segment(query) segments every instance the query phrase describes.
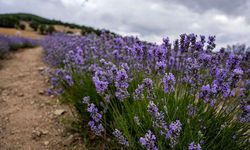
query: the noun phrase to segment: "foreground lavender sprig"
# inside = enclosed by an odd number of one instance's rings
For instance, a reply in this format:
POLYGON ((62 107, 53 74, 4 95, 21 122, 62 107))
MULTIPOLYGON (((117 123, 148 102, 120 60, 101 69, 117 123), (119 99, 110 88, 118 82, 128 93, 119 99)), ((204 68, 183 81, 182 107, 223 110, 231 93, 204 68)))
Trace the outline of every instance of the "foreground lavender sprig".
POLYGON ((102 117, 102 116, 98 111, 97 107, 92 103, 88 105, 88 109, 87 110, 90 114, 90 116, 92 120, 91 121, 90 120, 88 124, 93 132, 97 135, 101 135, 102 132, 104 132, 104 128, 102 124, 101 122, 100 124, 100 121, 102 117))
POLYGON ((193 142, 189 144, 188 150, 202 150, 202 149, 199 143, 197 144, 196 144, 193 142))
POLYGON ((182 129, 182 125, 180 121, 179 120, 175 120, 177 121, 171 123, 169 126, 168 133, 167 131, 166 138, 170 140, 170 146, 173 147, 177 144, 179 136, 180 136, 180 133, 182 129))
POLYGON ((139 141, 143 147, 144 146, 147 150, 158 150, 158 148, 156 144, 156 140, 157 140, 155 135, 149 130, 145 135, 144 137, 141 137, 139 141))
POLYGON ((112 134, 115 136, 118 141, 118 143, 122 144, 123 145, 128 147, 129 146, 129 142, 128 141, 124 136, 121 131, 120 131, 117 129, 115 129, 115 130, 112 134))
POLYGON ((164 91, 165 93, 169 93, 174 91, 174 86, 176 82, 174 75, 171 73, 168 74, 166 73, 163 79, 164 91))
POLYGON ((159 112, 158 109, 158 107, 153 103, 155 102, 151 101, 150 102, 148 106, 148 111, 151 115, 154 121, 153 120, 153 125, 155 128, 159 128, 163 130, 167 130, 167 126, 165 121, 163 112, 159 112))
POLYGON ((115 79, 115 85, 117 89, 115 94, 117 98, 121 101, 124 101, 124 99, 128 98, 130 94, 128 93, 127 89, 129 85, 128 82, 128 76, 125 69, 121 69, 123 70, 119 70, 117 73, 117 75, 115 79))

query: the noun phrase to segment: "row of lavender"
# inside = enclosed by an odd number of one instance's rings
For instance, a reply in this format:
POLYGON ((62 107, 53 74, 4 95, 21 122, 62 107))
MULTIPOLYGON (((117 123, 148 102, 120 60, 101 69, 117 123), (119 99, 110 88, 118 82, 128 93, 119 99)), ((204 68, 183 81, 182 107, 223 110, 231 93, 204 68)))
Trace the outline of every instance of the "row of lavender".
POLYGON ((21 37, 17 36, 12 36, 0 35, 0 59, 4 58, 4 56, 10 52, 11 51, 12 51, 22 48, 34 47, 34 46, 38 45, 38 41, 34 40, 21 37))
POLYGON ((222 48, 219 52, 214 52, 216 45, 214 36, 209 36, 207 40, 204 36, 198 36, 194 34, 181 34, 180 38, 171 43, 168 38, 163 38, 163 43, 159 45, 145 42, 133 37, 122 37, 103 32, 99 37, 93 34, 82 36, 70 36, 59 34, 47 37, 43 44, 46 54, 45 61, 56 69, 51 73, 51 81, 53 88, 48 91, 52 94, 61 95, 63 101, 72 104, 79 113, 82 123, 82 129, 88 128, 91 132, 85 136, 92 137, 91 133, 95 134, 98 139, 105 143, 106 148, 113 148, 117 146, 129 149, 146 149, 150 150, 165 149, 187 149, 191 150, 210 149, 249 149, 250 128, 250 52, 244 49, 230 51, 222 48))

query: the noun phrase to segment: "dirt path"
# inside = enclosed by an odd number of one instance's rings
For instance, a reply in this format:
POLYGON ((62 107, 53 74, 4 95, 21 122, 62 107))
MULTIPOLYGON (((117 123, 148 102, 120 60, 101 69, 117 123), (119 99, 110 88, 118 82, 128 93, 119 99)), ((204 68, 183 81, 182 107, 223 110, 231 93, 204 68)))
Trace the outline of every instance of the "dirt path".
POLYGON ((70 112, 66 106, 59 105, 57 98, 50 97, 46 93, 49 85, 46 81, 46 77, 42 75, 46 67, 42 60, 42 47, 20 50, 12 55, 10 59, 4 61, 0 70, 0 150, 35 150, 54 149, 71 149, 64 146, 64 143, 71 142, 72 138, 71 135, 66 135, 61 121, 60 121, 64 115, 70 112))

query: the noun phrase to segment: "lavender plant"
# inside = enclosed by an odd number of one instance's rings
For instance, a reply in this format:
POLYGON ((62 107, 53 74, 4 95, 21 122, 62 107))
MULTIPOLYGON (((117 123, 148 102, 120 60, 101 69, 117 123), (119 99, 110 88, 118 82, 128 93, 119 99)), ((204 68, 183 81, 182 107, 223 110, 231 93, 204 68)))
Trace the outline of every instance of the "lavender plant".
POLYGON ((0 59, 5 58, 3 57, 11 51, 14 51, 21 48, 26 48, 33 47, 37 45, 38 45, 38 41, 30 39, 20 37, 16 36, 10 36, 0 35, 0 59))
POLYGON ((80 118, 83 122, 82 127, 88 124, 89 128, 97 137, 101 138, 107 147, 115 143, 122 148, 129 149, 188 149, 192 150, 209 149, 249 149, 250 130, 249 117, 250 94, 249 89, 250 58, 249 52, 243 51, 238 52, 221 50, 215 53, 215 36, 209 36, 207 42, 204 35, 199 37, 194 34, 183 34, 172 44, 168 38, 163 38, 163 43, 159 45, 142 41, 134 37, 124 37, 103 32, 99 37, 93 34, 82 36, 53 35, 45 38, 44 47, 46 53, 45 61, 58 69, 50 75, 54 90, 49 93, 60 94, 63 101, 72 104, 80 114, 80 118), (114 139, 107 142, 108 138, 114 139))

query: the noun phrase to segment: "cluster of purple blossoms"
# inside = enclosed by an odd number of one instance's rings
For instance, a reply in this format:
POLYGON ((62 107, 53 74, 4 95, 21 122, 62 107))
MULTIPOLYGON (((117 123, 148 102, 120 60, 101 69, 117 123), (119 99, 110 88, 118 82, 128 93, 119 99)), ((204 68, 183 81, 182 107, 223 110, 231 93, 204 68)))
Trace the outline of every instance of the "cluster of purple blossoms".
POLYGON ((193 142, 189 144, 188 150, 202 150, 202 149, 199 143, 197 144, 196 144, 193 142))
POLYGON ((153 88, 153 81, 151 79, 147 78, 145 78, 142 82, 142 84, 139 84, 137 88, 135 90, 134 95, 134 99, 137 100, 141 100, 145 98, 144 95, 144 90, 146 90, 147 98, 147 99, 152 100, 153 100, 153 99, 155 96, 153 88))
POLYGON ((164 92, 166 93, 170 93, 174 91, 174 86, 176 82, 174 75, 171 73, 168 74, 166 73, 163 79, 164 92))
POLYGON ((163 112, 159 112, 158 109, 158 108, 154 103, 153 101, 150 101, 148 107, 148 111, 151 115, 154 121, 153 120, 153 125, 155 128, 159 128, 163 130, 165 130, 160 132, 165 132, 167 129, 167 125, 164 119, 164 115, 163 112))
POLYGON ((178 120, 177 120, 174 122, 170 123, 170 124, 168 127, 164 119, 164 115, 163 112, 159 112, 158 109, 158 107, 152 102, 154 101, 150 101, 149 105, 148 106, 148 111, 151 115, 154 121, 153 120, 153 124, 154 128, 159 128, 161 129, 160 133, 161 135, 165 135, 165 138, 170 140, 170 146, 173 147, 175 146, 180 135, 180 133, 182 129, 182 125, 180 121, 178 120))
POLYGON ((177 144, 179 136, 180 136, 180 133, 182 129, 182 125, 180 121, 179 120, 175 120, 177 121, 170 123, 168 130, 168 132, 166 134, 166 138, 170 140, 170 146, 173 147, 177 144))
POLYGON ((58 87, 59 85, 59 79, 56 77, 52 77, 50 80, 51 83, 53 87, 58 87))
POLYGON ((163 47, 158 47, 155 52, 155 58, 156 62, 165 61, 166 57, 166 49, 163 47))
POLYGON ((156 69, 158 73, 163 74, 165 73, 166 65, 167 64, 163 61, 158 61, 160 62, 156 62, 156 64, 155 69, 156 69))
POLYGON ((217 68, 216 71, 216 77, 214 81, 213 81, 211 86, 215 88, 212 88, 216 90, 213 90, 215 94, 217 91, 217 95, 219 93, 223 95, 224 98, 227 98, 234 95, 234 91, 232 90, 230 84, 231 86, 232 81, 230 76, 230 74, 228 70, 224 69, 217 68))
POLYGON ((135 89, 134 96, 135 101, 136 100, 140 100, 144 99, 144 94, 143 93, 144 89, 144 85, 143 84, 139 84, 137 88, 135 89))
POLYGON ((141 60, 139 61, 143 60, 143 49, 141 45, 137 44, 132 48, 132 53, 135 57, 136 55, 137 60, 141 60))
POLYGON ((94 76, 93 79, 93 81, 95 85, 97 93, 101 94, 105 94, 104 93, 108 88, 109 83, 106 81, 100 81, 98 77, 94 76))
POLYGON ((157 140, 155 135, 149 130, 145 135, 145 136, 140 138, 139 141, 143 147, 144 146, 147 150, 158 150, 158 148, 156 144, 156 140, 157 140))
POLYGON ((97 135, 101 135, 102 131, 103 133, 104 131, 105 130, 103 126, 100 122, 100 121, 102 117, 102 116, 98 111, 97 107, 92 103, 88 105, 88 107, 87 111, 90 113, 91 121, 89 121, 88 125, 89 125, 92 131, 97 135))
POLYGON ((239 68, 240 67, 241 59, 242 61, 242 56, 240 55, 236 55, 238 54, 231 53, 228 58, 226 62, 226 68, 230 70, 232 70, 236 68, 239 68))
POLYGON ((185 83, 191 84, 192 87, 197 88, 198 84, 199 85, 201 81, 201 76, 199 72, 199 71, 201 68, 201 64, 196 61, 197 60, 189 57, 185 59, 184 79, 183 77, 183 79, 185 83))
POLYGON ((129 85, 128 82, 128 76, 125 70, 126 69, 123 69, 118 71, 116 76, 115 83, 116 88, 127 89, 129 85))
POLYGON ((210 104, 212 106, 214 106, 216 102, 215 95, 217 92, 217 88, 216 84, 213 84, 213 85, 211 88, 210 85, 205 85, 201 87, 201 92, 199 94, 199 98, 204 100, 204 102, 210 104))
POLYGON ((239 119, 241 122, 250 123, 250 91, 249 93, 250 89, 250 80, 247 80, 245 84, 245 87, 240 91, 242 91, 240 104, 241 112, 241 116, 240 114, 239 119))
POLYGON ((146 78, 142 81, 144 82, 142 83, 144 88, 146 89, 147 97, 147 99, 152 100, 155 96, 153 88, 153 82, 150 78, 146 78))
POLYGON ((120 131, 117 129, 115 129, 115 130, 112 134, 115 136, 118 141, 118 143, 122 144, 123 145, 128 147, 129 146, 129 142, 128 141, 124 136, 121 131, 120 131))
POLYGON ((126 69, 122 69, 118 71, 115 79, 115 84, 116 90, 115 94, 117 98, 121 101, 125 101, 123 100, 129 97, 129 94, 127 90, 128 86, 129 86, 128 81, 128 76, 125 70, 126 69))
POLYGON ((73 68, 77 71, 80 72, 83 68, 83 66, 85 62, 84 63, 83 50, 79 47, 77 47, 76 50, 70 50, 66 55, 64 62, 65 68, 69 69, 73 68))
POLYGON ((231 76, 229 80, 231 82, 230 86, 233 88, 236 88, 236 84, 241 80, 243 74, 243 70, 241 68, 237 68, 233 70, 233 74, 231 76))

